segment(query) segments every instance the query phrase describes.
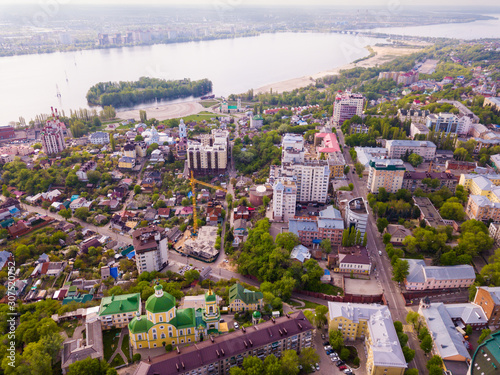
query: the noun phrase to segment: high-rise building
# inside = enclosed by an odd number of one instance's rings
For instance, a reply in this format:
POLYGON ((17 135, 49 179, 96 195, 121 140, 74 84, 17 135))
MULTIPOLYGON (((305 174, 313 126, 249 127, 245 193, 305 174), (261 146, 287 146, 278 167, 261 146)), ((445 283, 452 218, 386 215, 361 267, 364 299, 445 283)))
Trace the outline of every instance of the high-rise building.
POLYGON ((53 114, 54 120, 47 121, 46 126, 42 130, 41 135, 42 145, 44 152, 48 155, 52 155, 57 154, 64 150, 66 146, 65 145, 63 132, 65 128, 65 124, 58 119, 58 116, 53 114))
POLYGON ((282 221, 286 222, 295 216, 296 207, 297 189, 295 182, 287 180, 285 180, 282 182, 278 181, 274 184, 273 189, 273 217, 275 221, 282 221))
POLYGON ((338 93, 335 99, 333 107, 333 115, 332 119, 334 123, 334 125, 338 126, 342 125, 344 121, 350 119, 356 115, 361 116, 363 112, 364 100, 363 96, 360 94, 348 92, 343 93, 338 93))
POLYGON ((369 166, 369 172, 367 184, 368 190, 372 193, 378 193, 379 188, 384 187, 389 193, 395 193, 402 188, 405 171, 406 169, 402 160, 398 159, 378 159, 374 161, 370 161, 369 166))
POLYGON ((139 274, 146 272, 159 271, 165 267, 168 263, 168 238, 162 234, 163 228, 157 227, 155 224, 147 227, 138 229, 133 232, 132 235, 134 249, 136 253, 136 263, 139 274))
POLYGON ((307 160, 302 163, 282 163, 282 177, 292 177, 296 183, 297 187, 297 202, 318 202, 322 203, 326 202, 328 191, 328 186, 330 174, 328 161, 324 160, 307 160))
POLYGON ((453 134, 460 134, 467 135, 469 132, 472 125, 472 119, 467 116, 461 116, 461 117, 451 113, 440 113, 438 114, 431 114, 427 116, 426 120, 426 124, 429 129, 434 132, 439 133, 443 132, 446 134, 450 133, 453 134))

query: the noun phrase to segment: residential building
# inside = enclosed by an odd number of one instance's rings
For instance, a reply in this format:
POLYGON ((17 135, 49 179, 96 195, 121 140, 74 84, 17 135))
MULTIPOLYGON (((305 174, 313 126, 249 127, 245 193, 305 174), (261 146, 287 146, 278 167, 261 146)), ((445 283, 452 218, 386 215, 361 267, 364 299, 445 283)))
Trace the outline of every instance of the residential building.
POLYGON ((409 85, 413 83, 418 82, 419 78, 419 72, 417 71, 412 70, 408 72, 380 72, 379 75, 378 79, 391 79, 397 83, 398 84, 409 85))
POLYGON ((478 329, 484 328, 487 320, 483 310, 481 307, 472 303, 449 304, 437 303, 430 303, 429 298, 425 298, 420 302, 419 312, 424 318, 428 329, 432 336, 435 351, 444 361, 455 361, 464 362, 470 360, 471 358, 466 346, 466 341, 463 335, 458 331, 456 327, 463 328, 467 325, 471 325, 473 328, 478 329))
POLYGON ((134 142, 127 142, 123 147, 123 153, 125 157, 133 158, 135 159, 137 155, 136 154, 136 146, 134 142))
POLYGON ((500 175, 492 174, 483 175, 473 174, 463 174, 460 176, 459 185, 463 186, 465 190, 469 191, 470 195, 482 195, 491 198, 492 190, 500 186, 500 175))
POLYGON ((233 218, 234 220, 241 219, 248 220, 250 217, 250 212, 246 206, 241 205, 233 209, 233 218))
POLYGON ((344 227, 344 222, 339 211, 332 206, 328 206, 326 209, 319 212, 319 216, 307 217, 296 217, 289 220, 289 232, 296 234, 304 246, 319 245, 323 239, 330 239, 332 246, 338 246, 341 244, 344 227))
POLYGON ((332 152, 334 153, 329 153, 327 159, 330 170, 330 177, 334 179, 339 179, 344 177, 344 169, 347 164, 343 155, 342 152, 332 152))
POLYGON ((282 163, 281 168, 276 166, 271 166, 269 182, 273 185, 275 181, 282 181, 285 179, 291 179, 296 183, 297 189, 297 202, 318 202, 322 203, 326 202, 327 198, 330 171, 328 161, 324 160, 308 160, 301 163, 282 163))
POLYGON ((384 305, 351 303, 328 302, 328 307, 329 311, 327 317, 330 330, 340 330, 343 334, 344 340, 349 340, 364 339, 367 353, 366 373, 372 375, 403 375, 407 365, 388 307, 384 305))
POLYGON ((316 153, 319 160, 324 156, 328 161, 329 166, 331 174, 331 178, 342 178, 344 175, 344 170, 346 163, 342 153, 339 146, 336 135, 333 133, 315 133, 314 145, 316 148, 316 153))
POLYGON ((473 219, 481 221, 485 221, 492 220, 496 222, 500 222, 500 201, 498 200, 500 192, 500 188, 498 188, 493 190, 497 193, 491 196, 494 199, 489 199, 488 197, 480 195, 470 195, 467 203, 465 211, 469 219, 473 219))
POLYGON ((249 311, 262 310, 263 306, 263 293, 259 291, 252 291, 245 288, 240 284, 236 283, 230 287, 229 292, 229 301, 228 308, 230 312, 236 312, 249 311))
POLYGON ((283 350, 293 350, 299 353, 302 349, 312 346, 312 333, 313 327, 305 317, 302 310, 261 324, 216 337, 212 337, 194 345, 184 347, 178 352, 174 351, 140 362, 133 375, 175 374, 228 375, 232 367, 241 366, 245 357, 254 355, 261 359, 272 354, 279 358, 283 350))
POLYGON ((478 345, 471 360, 467 375, 488 375, 495 374, 500 366, 500 351, 498 350, 500 346, 500 332, 495 332, 484 341, 478 345))
POLYGON ((427 135, 430 131, 428 127, 425 124, 421 123, 416 123, 412 122, 410 128, 410 135, 414 140, 417 135, 427 135))
POLYGON ((283 137, 282 144, 281 149, 282 147, 282 163, 302 163, 305 159, 305 155, 306 151, 304 147, 304 139, 302 135, 294 134, 285 134, 283 137))
POLYGON ((493 108, 491 109, 495 109, 498 111, 500 108, 500 97, 485 97, 483 105, 483 107, 490 106, 493 108))
POLYGON ((284 180, 283 182, 278 181, 274 183, 273 190, 273 217, 274 221, 279 221, 288 222, 289 219, 294 217, 296 210, 297 188, 296 183, 288 180, 284 180))
POLYGON ((500 154, 490 155, 490 160, 493 166, 497 171, 500 170, 500 154))
POLYGON ((437 133, 443 132, 446 134, 458 134, 467 135, 469 131, 472 124, 472 120, 469 117, 465 116, 460 117, 456 115, 449 113, 440 113, 438 114, 431 114, 427 116, 426 121, 426 126, 431 130, 437 133))
POLYGON ((130 169, 134 168, 136 163, 136 159, 131 157, 124 156, 119 159, 119 162, 118 167, 124 169, 130 169))
POLYGON ((90 319, 87 318, 85 325, 85 338, 68 341, 64 342, 61 357, 62 374, 66 374, 70 365, 78 361, 88 358, 102 360, 104 356, 103 342, 101 326, 101 322, 98 318, 90 319))
POLYGON ((100 131, 98 131, 89 135, 89 141, 93 144, 108 144, 110 141, 109 133, 100 131))
POLYGON ((467 288, 474 283, 476 277, 475 272, 473 267, 469 265, 445 266, 427 266, 423 260, 411 259, 407 259, 409 266, 409 273, 406 278, 405 283, 406 289, 410 291, 418 290, 439 289, 462 288, 467 288))
POLYGON ((393 244, 401 245, 405 238, 412 235, 412 231, 404 227, 403 225, 389 224, 384 230, 384 234, 387 233, 391 235, 391 240, 389 241, 393 244))
POLYGON ((201 337, 206 337, 208 333, 213 330, 218 331, 220 314, 215 295, 211 289, 205 295, 205 303, 203 309, 195 310, 194 308, 178 309, 176 306, 176 299, 168 293, 163 291, 163 286, 159 284, 154 287, 155 293, 148 298, 145 305, 146 315, 137 314, 128 325, 130 336, 130 344, 134 349, 162 347, 167 344, 176 345, 191 343, 199 341, 201 337))
POLYGON ((187 149, 187 162, 188 168, 196 174, 201 174, 216 175, 226 172, 228 159, 227 152, 227 146, 223 145, 203 146, 205 145, 190 143, 187 149))
POLYGON ((367 250, 365 246, 358 246, 348 247, 338 246, 338 267, 334 271, 347 274, 363 274, 368 275, 371 273, 372 263, 367 250))
POLYGON ((384 187, 387 192, 394 193, 401 189, 403 182, 404 174, 406 169, 402 160, 398 159, 381 159, 374 161, 370 161, 369 166, 369 173, 367 183, 368 190, 372 193, 378 193, 379 188, 384 187))
POLYGON ((412 154, 412 153, 420 155, 425 161, 429 161, 434 160, 436 153, 436 146, 433 142, 427 141, 398 140, 397 140, 386 140, 386 147, 388 151, 388 158, 394 159, 398 159, 402 158, 406 155, 412 154))
POLYGON ((15 138, 15 129, 11 126, 0 126, 0 140, 15 138))
POLYGON ((290 254, 290 259, 293 260, 299 261, 299 262, 303 263, 311 258, 311 254, 308 248, 304 246, 299 244, 293 248, 290 254))
POLYGON ((168 238, 163 236, 163 229, 154 225, 153 225, 135 230, 132 234, 133 243, 136 254, 136 263, 139 274, 146 272, 159 271, 165 267, 168 263, 168 238))
POLYGON ((135 142, 135 149, 136 157, 146 157, 147 155, 147 151, 148 145, 146 142, 142 141, 138 142, 135 142))
POLYGON ((216 241, 217 235, 217 227, 208 226, 204 226, 198 229, 197 237, 187 239, 184 243, 183 251, 196 259, 200 259, 204 261, 211 261, 215 260, 219 253, 219 250, 214 247, 216 241))
POLYGON ((494 331, 500 327, 500 287, 496 287, 478 286, 473 302, 477 305, 481 306, 485 313, 488 320, 488 324, 494 331))
POLYGON ((426 225, 436 228, 439 226, 444 226, 448 225, 446 221, 442 219, 441 215, 436 209, 428 197, 419 197, 413 196, 413 200, 415 204, 419 209, 421 213, 419 220, 425 220, 426 225))
POLYGON ((339 93, 337 94, 333 104, 333 115, 332 120, 336 126, 341 126, 345 120, 350 120, 354 115, 360 116, 362 115, 364 106, 364 100, 363 95, 349 92, 339 93))
POLYGON ((425 192, 430 192, 439 190, 444 187, 446 187, 454 194, 460 178, 450 173, 442 172, 415 172, 406 171, 404 175, 402 188, 413 192, 417 189, 421 189, 425 192))
POLYGON ((258 130, 259 129, 263 126, 263 117, 260 115, 256 114, 255 116, 251 117, 250 122, 250 129, 258 130))
POLYGON ((91 160, 81 165, 80 169, 75 173, 80 181, 88 181, 87 172, 92 171, 96 169, 97 165, 93 160, 91 160))
POLYGON ((41 135, 42 147, 44 152, 48 155, 52 155, 57 154, 61 152, 66 148, 64 140, 64 136, 63 132, 66 126, 62 122, 57 119, 47 121, 46 126, 42 130, 41 135))
POLYGON ((102 329, 121 328, 126 327, 128 324, 136 315, 141 313, 141 304, 140 293, 133 293, 135 294, 114 295, 102 298, 99 310, 99 315, 102 325, 102 329))
POLYGON ((153 151, 152 152, 150 158, 150 164, 155 164, 160 163, 165 161, 163 157, 163 153, 161 150, 157 149, 153 151))
POLYGON ((345 208, 345 221, 346 229, 350 230, 354 227, 356 231, 360 231, 362 236, 364 236, 366 229, 368 218, 368 214, 367 207, 366 203, 362 197, 360 197, 349 200, 345 208))
POLYGON ((497 244, 500 243, 500 224, 498 223, 490 223, 489 230, 489 236, 494 239, 497 244))
POLYGON ((387 150, 386 148, 372 147, 355 147, 356 152, 358 161, 366 168, 369 168, 369 162, 374 161, 381 159, 386 159, 388 154, 387 150))

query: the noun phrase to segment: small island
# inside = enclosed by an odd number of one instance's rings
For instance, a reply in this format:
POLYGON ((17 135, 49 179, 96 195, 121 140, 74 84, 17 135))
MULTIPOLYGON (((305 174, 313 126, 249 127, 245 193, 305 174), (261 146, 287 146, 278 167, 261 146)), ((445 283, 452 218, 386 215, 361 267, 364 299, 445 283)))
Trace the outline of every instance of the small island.
POLYGON ((199 97, 212 91, 212 82, 207 79, 192 81, 188 79, 178 80, 166 80, 146 77, 142 77, 137 81, 101 82, 96 84, 90 88, 86 96, 89 105, 93 105, 121 107, 132 106, 137 104, 151 102, 157 99, 165 99, 170 100, 192 96, 199 97))

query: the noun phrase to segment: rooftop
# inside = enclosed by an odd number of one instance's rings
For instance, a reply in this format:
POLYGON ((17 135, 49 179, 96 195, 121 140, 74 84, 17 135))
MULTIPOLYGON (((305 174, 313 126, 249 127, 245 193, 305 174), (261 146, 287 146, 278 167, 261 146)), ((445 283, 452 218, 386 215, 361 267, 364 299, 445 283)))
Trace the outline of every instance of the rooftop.
POLYGON ((474 279, 475 279, 476 275, 473 267, 469 265, 445 266, 426 266, 424 260, 406 259, 409 264, 409 273, 406 279, 408 282, 419 283, 424 283, 427 279, 444 280, 474 279))
POLYGON ((102 298, 100 307, 99 312, 99 316, 110 315, 122 313, 126 313, 138 311, 140 310, 140 296, 139 292, 134 294, 129 294, 106 297, 102 298))

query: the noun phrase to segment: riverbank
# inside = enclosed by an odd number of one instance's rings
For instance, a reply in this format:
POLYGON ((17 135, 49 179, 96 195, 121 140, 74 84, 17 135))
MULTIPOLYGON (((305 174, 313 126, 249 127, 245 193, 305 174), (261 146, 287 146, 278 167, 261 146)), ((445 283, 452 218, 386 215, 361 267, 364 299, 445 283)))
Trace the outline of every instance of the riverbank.
POLYGON ((410 47, 376 46, 370 46, 373 50, 375 54, 374 55, 356 63, 353 62, 340 67, 324 71, 308 76, 301 77, 274 83, 263 86, 254 90, 257 93, 265 93, 271 91, 280 93, 308 86, 309 85, 314 84, 317 79, 330 75, 335 75, 339 74, 341 70, 346 70, 358 67, 368 68, 377 66, 393 60, 398 57, 408 55, 418 51, 428 45, 427 43, 420 43, 410 47))

